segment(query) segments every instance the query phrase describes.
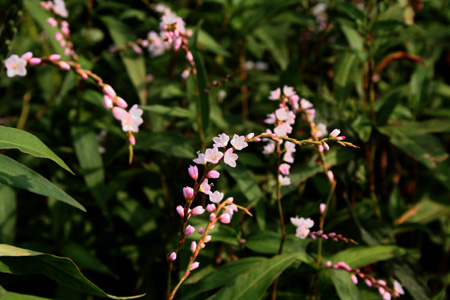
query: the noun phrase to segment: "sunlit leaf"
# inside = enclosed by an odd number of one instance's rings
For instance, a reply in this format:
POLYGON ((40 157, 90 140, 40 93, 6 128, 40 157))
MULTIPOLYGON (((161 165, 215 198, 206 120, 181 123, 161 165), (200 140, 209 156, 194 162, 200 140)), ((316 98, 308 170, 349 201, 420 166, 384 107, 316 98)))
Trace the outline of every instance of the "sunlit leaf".
POLYGON ((70 173, 74 174, 62 159, 60 158, 41 141, 40 139, 33 135, 22 130, 17 129, 8 127, 0 126, 0 149, 17 149, 25 153, 38 157, 51 159, 63 168, 70 172, 70 173))

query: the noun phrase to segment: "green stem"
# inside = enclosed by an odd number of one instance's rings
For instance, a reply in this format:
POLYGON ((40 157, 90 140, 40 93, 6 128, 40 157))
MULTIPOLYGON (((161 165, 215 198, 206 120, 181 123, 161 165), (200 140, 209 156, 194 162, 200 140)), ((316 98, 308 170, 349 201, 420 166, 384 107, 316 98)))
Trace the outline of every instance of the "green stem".
POLYGON ((26 121, 29 113, 30 106, 31 92, 27 92, 23 97, 23 104, 22 109, 17 126, 17 128, 23 130, 25 126, 26 121))

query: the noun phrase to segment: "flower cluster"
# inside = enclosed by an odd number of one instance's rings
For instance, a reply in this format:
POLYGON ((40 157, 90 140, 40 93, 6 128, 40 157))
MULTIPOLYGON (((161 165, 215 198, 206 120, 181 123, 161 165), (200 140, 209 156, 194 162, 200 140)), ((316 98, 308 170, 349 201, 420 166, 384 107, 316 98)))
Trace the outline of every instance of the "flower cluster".
POLYGON ((147 49, 152 57, 155 57, 164 54, 167 50, 172 49, 176 51, 183 49, 186 54, 186 59, 189 65, 187 69, 182 72, 182 77, 187 78, 191 72, 196 73, 195 65, 193 56, 188 47, 189 39, 192 35, 192 31, 185 28, 185 23, 182 18, 178 16, 166 6, 162 4, 158 4, 153 6, 156 12, 162 14, 161 20, 159 25, 160 29, 159 33, 152 31, 148 32, 147 39, 139 39, 135 42, 130 42, 125 46, 118 48, 113 48, 112 51, 124 50, 131 47, 137 54, 142 54, 142 50, 140 47, 147 49))
POLYGON ((297 227, 296 232, 296 236, 299 238, 304 239, 308 236, 310 232, 310 228, 314 226, 314 221, 309 218, 306 219, 302 218, 298 218, 297 216, 294 218, 290 218, 292 224, 297 227))
POLYGON ((351 279, 354 284, 358 284, 358 278, 363 279, 365 283, 368 287, 372 287, 377 288, 380 294, 384 300, 388 300, 392 299, 392 297, 396 298, 405 293, 400 283, 396 280, 394 280, 394 287, 392 288, 388 287, 386 281, 382 280, 376 280, 372 275, 361 272, 360 269, 352 269, 349 265, 344 262, 339 262, 334 264, 330 261, 326 262, 326 267, 338 270, 343 270, 349 272, 351 275, 351 279))
POLYGON ((70 34, 69 23, 64 20, 59 19, 68 17, 68 12, 65 6, 64 0, 54 0, 54 2, 50 1, 45 2, 43 1, 40 3, 42 8, 51 11, 55 17, 48 18, 47 22, 49 25, 58 29, 58 32, 54 35, 55 40, 59 42, 60 46, 64 49, 64 55, 70 55, 76 61, 78 60, 78 56, 73 49, 73 44, 70 40, 70 34))
POLYGON ((84 70, 81 65, 72 61, 65 61, 61 60, 61 56, 57 54, 53 54, 47 57, 33 57, 32 52, 27 52, 20 57, 15 54, 11 55, 5 62, 8 77, 21 76, 26 76, 27 72, 26 67, 28 65, 35 66, 49 64, 54 65, 64 70, 72 70, 77 74, 84 79, 92 78, 97 85, 97 86, 103 90, 104 94, 103 98, 104 104, 107 109, 111 109, 115 118, 121 121, 122 125, 122 130, 127 133, 131 145, 135 145, 135 137, 133 136, 133 132, 139 132, 139 127, 143 122, 142 116, 143 112, 137 105, 133 105, 129 112, 124 110, 128 105, 124 99, 118 96, 114 90, 110 85, 103 83, 103 81, 100 77, 89 70, 84 70))

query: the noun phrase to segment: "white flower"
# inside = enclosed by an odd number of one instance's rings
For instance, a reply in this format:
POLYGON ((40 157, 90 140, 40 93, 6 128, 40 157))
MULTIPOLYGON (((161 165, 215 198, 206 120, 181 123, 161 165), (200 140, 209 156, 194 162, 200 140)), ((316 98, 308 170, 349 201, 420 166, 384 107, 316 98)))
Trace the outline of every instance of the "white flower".
POLYGON ((280 88, 277 88, 276 90, 269 92, 271 93, 269 97, 269 100, 277 100, 279 99, 281 95, 281 91, 280 88))
POLYGON ((26 76, 27 72, 26 68, 27 62, 25 59, 21 58, 17 55, 13 53, 5 62, 5 66, 7 69, 7 75, 8 77, 21 76, 26 76))
POLYGON ((265 146, 264 147, 263 154, 269 154, 273 152, 274 152, 276 143, 274 141, 270 140, 269 139, 269 143, 265 146))
POLYGON ((241 150, 246 147, 249 145, 247 144, 249 143, 245 142, 245 136, 239 136, 236 134, 234 134, 232 141, 231 139, 231 143, 235 148, 237 150, 241 150))
POLYGON ((139 128, 138 127, 143 123, 143 119, 141 117, 142 113, 143 115, 143 110, 139 108, 137 104, 134 104, 128 112, 123 109, 119 107, 114 107, 113 110, 113 114, 116 119, 121 120, 122 124, 122 130, 125 132, 131 131, 132 132, 139 132, 139 128))
POLYGON ((404 291, 400 283, 396 280, 394 280, 394 291, 399 294, 403 295, 404 293, 404 291))
POLYGON ((227 145, 229 140, 229 136, 224 133, 223 133, 218 136, 219 137, 214 137, 213 140, 214 142, 213 147, 226 147, 227 145))
POLYGON ((223 199, 224 195, 224 194, 218 191, 213 192, 215 193, 210 193, 209 196, 210 201, 214 203, 218 203, 223 199))
POLYGON ((224 161, 224 162, 230 166, 231 167, 236 167, 236 160, 238 159, 238 155, 234 153, 232 148, 230 148, 225 152, 224 161))
POLYGON ((205 151, 205 156, 204 160, 208 162, 210 162, 214 164, 217 164, 223 156, 223 153, 218 150, 218 148, 213 147, 215 148, 211 149, 210 148, 205 151))
POLYGON ((283 89, 283 94, 287 97, 289 97, 293 95, 294 93, 295 95, 294 89, 293 91, 293 87, 284 86, 283 89))
POLYGON ((68 16, 68 12, 65 6, 64 0, 54 0, 53 9, 54 12, 64 18, 67 18, 68 16))
POLYGON ((295 217, 290 219, 292 224, 297 227, 296 234, 296 236, 302 239, 306 238, 308 235, 310 231, 310 228, 313 227, 314 223, 314 221, 309 218, 307 219, 295 217))
POLYGON ((292 184, 291 183, 291 181, 289 177, 287 176, 283 176, 280 174, 278 178, 279 178, 279 181, 280 185, 284 186, 292 184))
POLYGON ((166 50, 166 46, 161 38, 156 32, 152 31, 148 32, 148 37, 147 37, 150 42, 148 48, 149 51, 152 57, 158 56, 163 54, 166 50))

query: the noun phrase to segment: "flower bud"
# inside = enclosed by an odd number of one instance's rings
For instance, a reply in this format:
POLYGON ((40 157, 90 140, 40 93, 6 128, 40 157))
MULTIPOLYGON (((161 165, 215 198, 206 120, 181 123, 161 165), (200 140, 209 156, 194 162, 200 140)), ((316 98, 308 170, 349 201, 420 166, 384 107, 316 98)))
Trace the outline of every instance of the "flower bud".
POLYGON ((194 194, 194 190, 190 187, 184 187, 183 190, 183 194, 185 199, 188 200, 192 198, 194 194))
POLYGON ((29 58, 31 59, 27 62, 31 65, 37 65, 41 63, 43 61, 39 58, 33 57, 34 58, 29 58))
POLYGON ((179 217, 184 217, 184 207, 183 207, 180 205, 176 207, 176 209, 177 213, 181 216, 179 217))
POLYGON ((106 94, 112 99, 114 99, 116 97, 116 93, 113 88, 109 85, 105 85, 103 88, 103 89, 105 93, 106 94))
POLYGON ((136 142, 135 138, 132 134, 131 136, 130 134, 129 139, 130 144, 134 146, 136 142))
POLYGON ((191 244, 191 249, 190 247, 191 251, 191 252, 195 252, 197 247, 197 244, 194 240, 191 244))
POLYGON ((24 53, 21 57, 23 59, 28 61, 29 60, 33 57, 33 56, 32 52, 28 52, 24 53))
POLYGON ((358 279, 357 278, 354 273, 353 275, 352 273, 351 278, 352 282, 356 285, 358 283, 358 279))
POLYGON ((330 134, 329 136, 332 137, 338 137, 341 131, 338 129, 334 129, 330 134))
POLYGON ((49 60, 52 61, 56 61, 60 60, 61 56, 57 54, 53 54, 49 56, 49 60))
POLYGON ((322 215, 325 211, 326 209, 326 204, 325 203, 321 203, 319 207, 320 207, 320 211, 322 215))
POLYGON ((200 234, 203 234, 205 231, 206 230, 202 227, 201 227, 196 231, 200 234))
POLYGON ((105 107, 109 109, 113 107, 113 101, 106 93, 103 98, 104 103, 105 107))
POLYGON ((213 212, 216 208, 215 204, 208 204, 206 208, 208 212, 213 212))
POLYGON ((202 206, 198 206, 194 208, 191 213, 193 214, 191 215, 200 215, 204 213, 205 211, 205 210, 202 206))
POLYGON ((120 97, 116 97, 115 100, 116 105, 122 108, 126 108, 128 105, 126 101, 122 98, 120 97))
POLYGON ((189 225, 188 225, 185 230, 185 234, 186 236, 190 235, 195 232, 195 228, 193 226, 189 225))
POLYGON ((227 224, 231 222, 231 215, 227 213, 222 214, 219 218, 219 219, 222 223, 227 224))
POLYGON ((190 268, 190 270, 194 270, 194 269, 198 268, 199 264, 199 262, 196 262, 192 263, 192 264, 190 268))
POLYGON ((60 61, 59 60, 58 65, 61 69, 68 70, 70 69, 70 65, 66 62, 64 61, 60 61))
POLYGON ((177 256, 178 255, 174 252, 172 252, 169 257, 170 260, 172 261, 176 260, 177 256))
POLYGON ((198 167, 196 166, 191 166, 188 168, 188 172, 191 178, 195 180, 199 179, 198 178, 198 167))
POLYGON ((207 178, 210 178, 215 179, 219 178, 220 174, 218 171, 214 170, 213 170, 209 172, 208 171, 207 178))

